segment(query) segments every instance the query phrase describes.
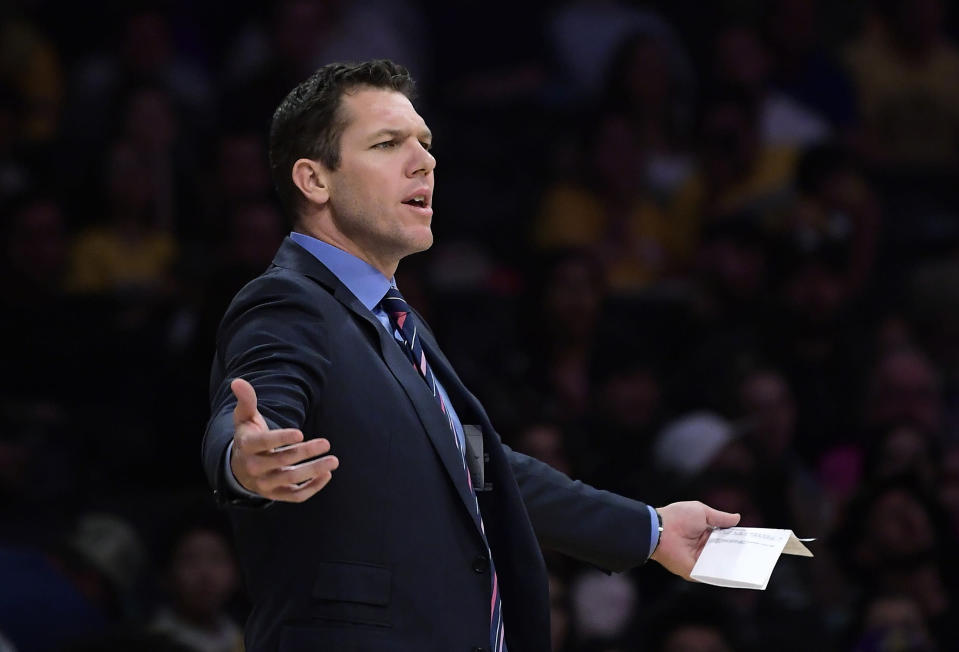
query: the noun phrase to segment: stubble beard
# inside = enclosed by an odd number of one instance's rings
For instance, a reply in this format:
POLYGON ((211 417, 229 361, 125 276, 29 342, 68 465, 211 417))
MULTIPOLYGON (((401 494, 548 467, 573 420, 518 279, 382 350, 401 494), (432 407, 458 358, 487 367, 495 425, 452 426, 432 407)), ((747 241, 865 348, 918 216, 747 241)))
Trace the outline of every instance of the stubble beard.
POLYGON ((430 249, 434 241, 431 225, 404 227, 399 221, 384 221, 378 210, 370 210, 354 204, 343 210, 337 210, 335 206, 331 206, 331 217, 336 228, 357 248, 361 258, 369 258, 378 262, 394 266, 407 256, 430 249), (423 228, 427 232, 424 236, 419 235, 423 228))

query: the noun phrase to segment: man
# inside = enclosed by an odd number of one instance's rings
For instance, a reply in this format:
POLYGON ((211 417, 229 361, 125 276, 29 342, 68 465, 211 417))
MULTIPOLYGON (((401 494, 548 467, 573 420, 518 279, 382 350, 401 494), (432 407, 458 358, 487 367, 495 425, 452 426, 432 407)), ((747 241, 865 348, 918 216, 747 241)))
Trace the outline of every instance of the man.
POLYGON ((549 603, 540 543, 611 571, 623 571, 652 557, 674 572, 687 577, 711 527, 734 526, 739 516, 718 512, 698 503, 676 503, 655 511, 644 504, 590 488, 502 445, 480 404, 461 383, 424 322, 408 306, 391 281, 401 258, 430 247, 434 169, 430 132, 409 101, 414 85, 405 69, 385 60, 358 64, 325 66, 291 92, 276 111, 271 129, 270 157, 279 196, 294 218, 294 232, 281 246, 271 267, 237 294, 221 323, 211 378, 212 416, 202 445, 205 469, 220 501, 229 505, 244 573, 254 604, 245 635, 249 652, 327 650, 545 651, 549 649, 549 603))

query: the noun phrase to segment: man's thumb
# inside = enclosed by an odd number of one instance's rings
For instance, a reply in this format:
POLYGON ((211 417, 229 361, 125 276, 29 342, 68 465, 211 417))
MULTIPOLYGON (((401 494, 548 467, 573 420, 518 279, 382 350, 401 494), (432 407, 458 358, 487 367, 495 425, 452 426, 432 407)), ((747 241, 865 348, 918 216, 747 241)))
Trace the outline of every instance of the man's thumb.
POLYGON ((242 423, 254 420, 258 414, 257 409, 257 399, 255 391, 251 384, 242 378, 235 378, 231 383, 231 389, 238 400, 234 412, 234 425, 238 426, 242 423))
POLYGON ((717 510, 706 505, 707 513, 707 523, 711 526, 721 528, 733 527, 738 524, 741 516, 737 513, 730 513, 717 510))

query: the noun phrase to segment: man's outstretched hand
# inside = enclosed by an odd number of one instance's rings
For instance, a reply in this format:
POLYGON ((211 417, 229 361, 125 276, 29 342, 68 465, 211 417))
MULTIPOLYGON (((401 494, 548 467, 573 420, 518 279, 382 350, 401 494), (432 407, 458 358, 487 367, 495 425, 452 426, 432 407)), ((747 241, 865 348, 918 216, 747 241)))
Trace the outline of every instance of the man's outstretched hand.
POLYGON ((697 501, 684 501, 670 504, 657 509, 662 519, 663 529, 658 546, 651 558, 671 572, 688 580, 693 567, 701 552, 713 528, 733 527, 740 521, 740 515, 719 511, 697 501))
POLYGON ((231 389, 238 400, 234 412, 234 434, 230 465, 236 479, 247 490, 269 499, 287 502, 303 502, 321 490, 330 480, 339 463, 335 456, 325 455, 330 449, 329 441, 321 438, 303 441, 303 433, 297 429, 270 429, 257 408, 257 398, 253 387, 245 380, 239 378, 232 380, 231 389))

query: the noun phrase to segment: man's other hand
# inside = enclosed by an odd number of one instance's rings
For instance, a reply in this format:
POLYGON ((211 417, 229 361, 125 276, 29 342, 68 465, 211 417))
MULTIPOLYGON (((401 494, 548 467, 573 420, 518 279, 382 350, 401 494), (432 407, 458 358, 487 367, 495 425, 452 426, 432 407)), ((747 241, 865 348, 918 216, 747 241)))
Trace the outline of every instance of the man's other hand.
POLYGON ((663 529, 658 546, 651 557, 669 571, 688 580, 693 567, 703 549, 712 529, 733 527, 740 521, 740 515, 719 511, 697 501, 684 501, 670 504, 657 510, 662 519, 663 529))
POLYGON ((287 502, 303 502, 325 487, 339 463, 335 456, 326 454, 330 449, 330 441, 320 438, 303 441, 303 433, 297 429, 270 429, 257 408, 257 398, 253 387, 245 380, 238 378, 231 381, 231 389, 238 400, 234 412, 234 434, 230 466, 237 481, 247 490, 269 499, 287 502))

